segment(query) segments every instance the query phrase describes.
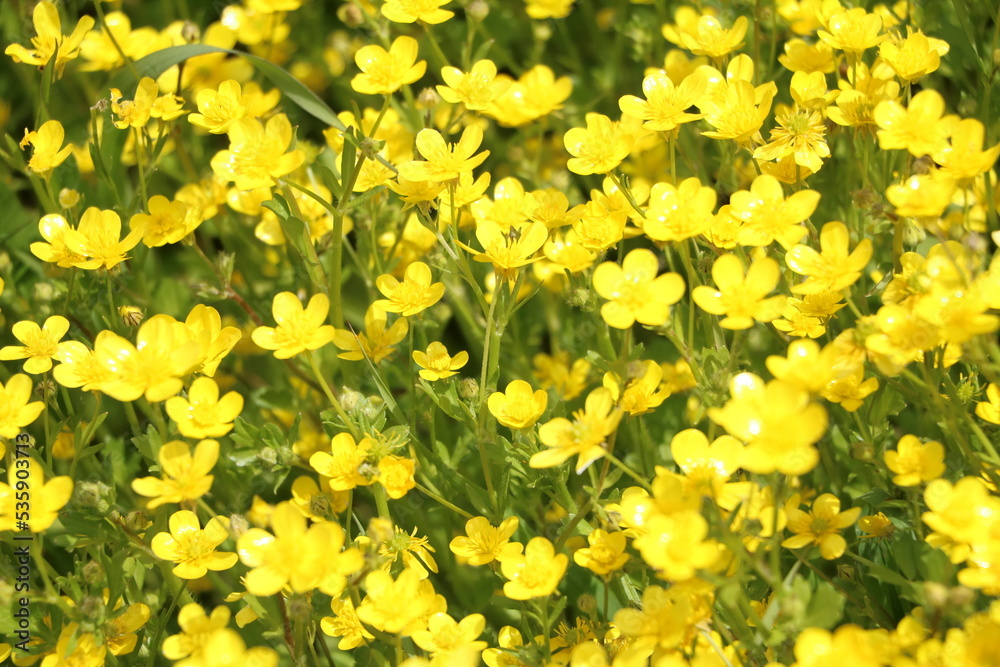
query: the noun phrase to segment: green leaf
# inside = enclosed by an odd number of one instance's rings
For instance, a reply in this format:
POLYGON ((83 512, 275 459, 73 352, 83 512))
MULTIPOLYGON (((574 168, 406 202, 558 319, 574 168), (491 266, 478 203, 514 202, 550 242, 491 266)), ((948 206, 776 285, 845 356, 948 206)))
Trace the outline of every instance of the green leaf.
POLYGON ((274 193, 271 199, 262 203, 261 206, 270 210, 281 220, 284 221, 291 217, 291 212, 286 199, 280 194, 274 193))
POLYGON ((237 467, 244 467, 253 463, 258 460, 257 451, 254 449, 238 449, 230 452, 227 456, 237 467))
POLYGON ((347 211, 357 208, 385 190, 387 186, 379 185, 350 200, 345 208, 347 211))
POLYGON ((816 627, 824 629, 830 629, 834 627, 842 615, 845 602, 844 596, 832 585, 822 581, 818 581, 809 601, 805 618, 803 624, 807 627, 816 627))
MULTIPOLYGON (((243 58, 251 64, 282 92, 283 96, 296 104, 307 113, 324 123, 343 132, 348 130, 329 106, 286 70, 264 59, 248 53, 201 44, 186 44, 162 49, 142 58, 134 63, 135 69, 140 75, 156 78, 169 69, 193 57, 214 53, 226 53, 243 58)), ((135 78, 131 70, 125 69, 116 76, 111 87, 126 89, 135 78)))

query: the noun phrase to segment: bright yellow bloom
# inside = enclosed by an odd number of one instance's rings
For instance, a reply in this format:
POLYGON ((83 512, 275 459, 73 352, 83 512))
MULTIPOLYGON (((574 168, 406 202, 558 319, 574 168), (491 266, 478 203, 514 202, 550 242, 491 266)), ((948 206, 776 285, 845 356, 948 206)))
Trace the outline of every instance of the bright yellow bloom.
POLYGON ((360 569, 363 564, 363 555, 355 548, 344 549, 344 531, 336 522, 319 522, 307 527, 307 519, 287 501, 276 505, 271 517, 272 534, 258 528, 251 528, 238 539, 237 550, 241 561, 251 569, 244 579, 247 592, 259 596, 273 595, 287 586, 294 592, 303 593, 317 589, 331 596, 339 596, 346 583, 346 577, 360 569))
POLYGON ((706 539, 708 534, 708 523, 696 510, 683 510, 668 514, 657 513, 647 519, 643 526, 643 533, 632 542, 647 564, 656 569, 658 577, 676 582, 689 580, 696 575, 697 570, 709 567, 719 559, 719 546, 714 540, 706 539))
POLYGON ((596 113, 586 113, 586 128, 572 128, 565 133, 564 138, 565 149, 573 156, 567 161, 567 167, 571 172, 582 175, 607 173, 616 168, 628 155, 635 141, 633 135, 626 132, 620 123, 612 121, 609 117, 596 113))
POLYGON ((864 379, 864 368, 859 368, 848 374, 834 379, 822 390, 821 395, 827 401, 840 404, 846 411, 853 412, 860 408, 866 397, 878 390, 879 382, 877 378, 871 377, 864 379))
POLYGON ((849 252, 850 232, 842 222, 836 221, 824 224, 820 236, 820 253, 806 245, 795 245, 786 254, 786 264, 793 272, 809 277, 805 282, 792 286, 792 292, 799 294, 814 294, 826 291, 841 291, 852 285, 860 278, 872 255, 872 241, 867 238, 861 240, 853 251, 849 252))
MULTIPOLYGON (((793 74, 790 89, 793 100, 799 108, 812 111, 818 111, 823 110, 840 95, 838 90, 828 91, 826 79, 823 72, 815 72, 809 73, 798 71, 793 74)), ((815 119, 810 118, 810 123, 815 123, 815 119)), ((818 122, 822 123, 822 115, 818 122)))
POLYGON ((423 129, 416 136, 416 147, 425 160, 413 160, 399 165, 399 176, 412 181, 420 181, 443 182, 458 178, 463 172, 470 172, 482 163, 491 152, 487 151, 475 154, 483 139, 483 131, 479 126, 471 125, 464 129, 458 144, 448 144, 440 132, 432 129, 423 129))
POLYGON ((430 652, 433 660, 445 664, 456 664, 448 661, 459 652, 464 659, 468 651, 472 651, 477 658, 480 652, 488 646, 486 641, 476 641, 485 628, 485 617, 480 614, 472 614, 457 622, 448 613, 435 613, 428 620, 427 629, 415 631, 412 636, 414 643, 422 649, 430 652))
POLYGON ((881 512, 876 513, 878 514, 862 516, 858 519, 858 527, 861 532, 865 533, 861 538, 869 538, 874 537, 879 538, 891 536, 895 530, 895 527, 889 519, 881 512))
POLYGON ((566 351, 562 351, 553 356, 542 353, 536 354, 533 358, 534 376, 540 382, 542 389, 554 388, 557 393, 563 400, 568 401, 578 396, 585 389, 589 382, 588 378, 591 368, 590 362, 583 358, 577 359, 571 362, 570 355, 566 351))
POLYGON ((630 95, 619 98, 619 107, 624 114, 643 120, 644 129, 656 131, 672 131, 681 124, 696 121, 702 118, 702 114, 688 113, 687 109, 697 104, 707 89, 708 80, 702 73, 697 71, 686 77, 676 88, 669 76, 664 71, 657 71, 645 77, 642 84, 644 99, 630 95))
POLYGON ((81 632, 77 623, 68 623, 61 631, 55 648, 52 653, 45 656, 40 663, 41 667, 99 667, 104 664, 107 652, 107 646, 98 644, 93 633, 87 632, 81 632))
POLYGON ((233 182, 240 191, 276 186, 276 180, 291 173, 303 163, 305 156, 302 150, 287 151, 293 140, 292 126, 285 114, 278 114, 267 120, 266 125, 255 118, 243 118, 236 121, 229 128, 230 147, 215 154, 211 160, 212 171, 221 179, 233 182))
POLYGON ((880 44, 879 53, 881 59, 889 65, 900 79, 907 83, 912 83, 925 75, 937 70, 940 65, 940 57, 947 54, 950 48, 947 42, 939 39, 928 37, 921 31, 911 32, 912 28, 907 27, 908 34, 904 40, 892 37, 880 44))
POLYGON ((196 103, 199 113, 190 114, 188 119, 192 124, 206 129, 213 134, 221 134, 226 133, 234 122, 247 116, 251 98, 243 92, 239 83, 233 80, 226 80, 219 85, 218 90, 207 88, 200 90, 196 96, 196 103))
POLYGON ((628 215, 625 210, 615 210, 610 206, 611 202, 605 197, 589 200, 583 207, 579 220, 573 223, 572 230, 575 234, 582 248, 593 252, 602 253, 616 244, 624 237, 628 215))
POLYGON ((181 632, 164 638, 162 649, 163 655, 170 660, 180 660, 188 657, 192 664, 201 665, 203 659, 210 658, 205 652, 205 644, 209 638, 226 629, 232 613, 229 608, 221 605, 215 608, 209 617, 199 604, 192 602, 181 607, 177 619, 181 632))
POLYGON ((193 339, 198 343, 200 352, 198 366, 195 371, 209 377, 213 377, 220 363, 232 350, 242 337, 242 332, 234 326, 223 327, 221 318, 217 310, 199 303, 189 313, 185 320, 184 324, 193 339))
POLYGON ((181 378, 194 370, 200 361, 200 347, 174 319, 166 315, 156 315, 144 322, 136 333, 136 345, 113 333, 96 339, 94 353, 101 364, 111 371, 112 377, 98 387, 100 391, 120 401, 133 401, 143 395, 150 402, 164 401, 179 392, 183 386, 181 378))
POLYGON ((630 557, 625 551, 626 543, 625 534, 621 531, 609 533, 600 529, 596 529, 587 536, 589 547, 577 549, 573 555, 576 564, 586 568, 601 576, 605 576, 612 572, 622 568, 630 557))
POLYGON ((364 331, 356 334, 352 330, 342 329, 336 331, 333 338, 334 344, 343 351, 337 357, 347 360, 356 360, 370 359, 372 363, 377 364, 394 352, 394 346, 406 337, 409 327, 407 319, 400 316, 392 325, 388 326, 386 313, 373 305, 365 312, 364 331))
MULTIPOLYGON (((0 483, 0 531, 18 531, 23 530, 20 526, 21 520, 26 521, 27 529, 34 533, 40 533, 51 527, 58 517, 60 511, 70 500, 74 487, 73 479, 68 476, 58 476, 46 481, 42 466, 32 458, 18 455, 8 470, 8 484, 0 483), (25 503, 24 488, 21 483, 26 483, 26 487, 29 491, 27 519, 25 519, 25 503)), ((16 378, 26 376, 16 374, 8 383, 8 389, 16 378)), ((15 438, 14 434, 4 437, 15 438)))
POLYGON ((132 481, 132 489, 140 495, 152 498, 146 505, 150 510, 167 503, 179 503, 198 499, 210 490, 214 476, 209 474, 218 460, 219 444, 216 440, 202 440, 196 446, 193 455, 188 444, 181 441, 171 441, 164 444, 157 456, 161 471, 162 479, 152 477, 138 478, 132 481))
POLYGON ((828 30, 817 30, 818 37, 833 48, 841 50, 856 60, 864 51, 877 45, 886 38, 886 34, 881 34, 882 24, 882 18, 877 14, 869 14, 862 8, 852 8, 832 16, 827 23, 828 30))
POLYGON ((324 451, 315 452, 309 459, 310 466, 329 480, 330 487, 334 490, 349 490, 359 486, 372 485, 376 479, 371 471, 362 471, 361 467, 366 461, 373 442, 371 438, 365 437, 357 444, 350 433, 340 433, 332 438, 330 454, 324 451))
POLYGON ((712 274, 716 289, 706 285, 696 286, 692 291, 692 298, 699 308, 715 315, 727 315, 719 324, 724 328, 737 330, 751 328, 755 321, 769 322, 777 317, 783 296, 767 297, 776 287, 780 279, 780 268, 776 260, 766 257, 754 260, 745 273, 741 260, 735 254, 725 254, 714 261, 712 274))
POLYGON ((938 170, 933 170, 929 173, 910 176, 906 181, 888 186, 885 191, 886 199, 895 207, 896 215, 926 219, 925 222, 935 226, 937 220, 951 203, 957 188, 956 182, 938 170))
POLYGON ((10 332, 24 346, 6 346, 0 349, 0 360, 6 361, 26 359, 23 369, 26 373, 35 374, 45 373, 52 368, 52 358, 60 360, 61 352, 66 349, 66 344, 59 342, 69 329, 69 321, 61 316, 55 315, 47 318, 42 327, 31 321, 20 321, 13 324, 10 332))
POLYGON ((468 520, 465 527, 466 536, 460 536, 453 539, 449 546, 451 551, 460 558, 465 559, 468 564, 475 566, 488 564, 494 561, 502 561, 509 553, 520 553, 520 546, 516 543, 510 543, 509 539, 518 528, 519 521, 516 516, 508 517, 497 527, 493 527, 485 517, 479 516, 468 520))
POLYGON ((884 452, 884 459, 887 467, 894 473, 893 484, 905 487, 918 485, 922 482, 929 482, 942 476, 945 471, 944 457, 945 451, 941 443, 933 440, 922 442, 916 435, 903 435, 898 442, 896 451, 888 450, 884 452))
POLYGON ((322 631, 329 636, 341 638, 337 646, 340 650, 345 651, 355 648, 363 643, 375 638, 365 629, 357 615, 355 608, 350 598, 340 600, 334 597, 331 601, 331 606, 334 616, 322 617, 320 624, 322 631))
MULTIPOLYGON (((62 362, 53 369, 53 377, 58 384, 70 388, 77 388, 82 387, 84 391, 100 391, 104 383, 112 381, 115 377, 115 372, 84 344, 77 341, 67 341, 61 344, 57 360, 62 362)), ((100 331, 95 340, 95 348, 107 349, 108 339, 117 336, 111 331, 100 331)))
POLYGON ((452 0, 387 0, 380 10, 383 16, 395 23, 412 23, 419 21, 428 24, 441 24, 454 16, 454 12, 440 8, 452 0))
POLYGON ((111 89, 111 109, 120 119, 113 121, 114 126, 119 129, 134 128, 142 128, 147 124, 152 114, 153 106, 158 96, 158 87, 155 81, 149 77, 143 77, 138 83, 136 92, 133 100, 122 100, 122 92, 117 89, 111 89))
POLYGON ((812 190, 800 190, 785 198, 780 182, 774 177, 766 174, 754 178, 749 191, 741 190, 732 195, 729 206, 730 214, 743 222, 738 235, 740 245, 766 246, 776 240, 786 249, 790 248, 809 232, 801 223, 813 214, 820 199, 820 193, 812 190))
POLYGON ((155 195, 148 200, 147 206, 149 213, 136 213, 129 219, 129 227, 132 232, 140 231, 143 243, 148 247, 158 247, 168 244, 177 243, 194 230, 194 226, 188 227, 188 205, 180 201, 171 201, 161 195, 155 195))
POLYGON ((191 385, 186 397, 175 396, 167 400, 165 405, 168 416, 177 424, 182 436, 195 439, 220 437, 230 432, 233 427, 232 423, 242 410, 244 402, 243 397, 235 391, 228 392, 220 400, 218 384, 212 379, 207 377, 198 377, 191 385))
POLYGON ((444 100, 452 104, 463 103, 468 110, 483 111, 489 108, 491 103, 505 93, 512 83, 509 79, 497 78, 497 66, 490 60, 480 60, 475 62, 469 72, 465 73, 454 67, 443 67, 441 71, 442 77, 446 84, 435 86, 438 92, 444 100))
MULTIPOLYGON (((756 89, 749 80, 735 75, 730 79, 720 78, 718 82, 711 86, 706 94, 697 105, 699 109, 705 116, 705 121, 715 129, 701 134, 716 139, 731 139, 741 146, 764 143, 759 132, 770 111, 773 98, 778 89, 772 81, 756 89)), ((742 55, 736 58, 730 66, 730 70, 746 69, 749 58, 742 55)), ((752 61, 749 68, 752 73, 752 61)))
POLYGON ((936 90, 928 89, 915 94, 906 108, 894 100, 887 100, 880 103, 874 108, 874 119, 879 128, 877 132, 880 149, 906 149, 914 156, 932 155, 946 148, 947 138, 958 119, 953 116, 944 116, 945 104, 943 97, 936 90))
MULTIPOLYGON (((130 653, 136 648, 138 640, 137 631, 148 622, 151 616, 151 609, 143 603, 133 603, 128 606, 125 611, 108 621, 104 627, 105 643, 111 653, 117 656, 126 655, 130 653)), ((109 591, 105 588, 104 593, 105 605, 108 601, 109 591)), ((119 600, 116 610, 122 605, 123 601, 119 600)))
POLYGON ((653 251, 641 248, 628 252, 621 265, 613 262, 604 262, 595 269, 593 276, 594 289, 602 297, 609 300, 601 308, 601 316, 609 326, 620 329, 627 329, 637 321, 642 324, 653 326, 662 326, 668 322, 670 315, 670 306, 680 300, 685 288, 683 279, 676 273, 667 273, 657 276, 659 263, 653 251))
POLYGON ((1000 387, 995 383, 990 383, 987 388, 987 401, 977 403, 975 410, 975 414, 982 419, 991 423, 1000 425, 1000 387))
POLYGON ((603 376, 603 386, 610 391, 620 410, 631 415, 638 415, 650 412, 661 404, 670 394, 669 388, 662 382, 663 368, 653 360, 640 362, 631 362, 628 367, 625 380, 610 370, 603 376))
POLYGON ((69 251, 85 258, 78 261, 73 265, 79 268, 92 270, 101 268, 110 269, 127 259, 126 253, 137 245, 142 236, 142 229, 133 230, 124 238, 120 240, 121 226, 121 219, 115 211, 89 207, 83 214, 76 230, 66 229, 63 234, 63 241, 69 251))
POLYGON ((850 664, 856 667, 877 667, 886 663, 883 656, 891 655, 899 650, 886 631, 869 631, 853 624, 840 625, 834 632, 818 628, 805 628, 796 639, 794 651, 796 659, 795 665, 799 667, 826 667, 830 665, 850 664))
POLYGON ((69 250, 65 242, 65 233, 72 228, 63 216, 56 214, 48 214, 41 218, 38 225, 40 234, 48 242, 33 242, 30 246, 31 253, 43 261, 53 263, 64 268, 73 267, 85 258, 69 250))
POLYGON ((398 281, 392 274, 383 274, 376 279, 376 286, 386 298, 375 301, 374 306, 386 312, 398 313, 407 318, 417 314, 437 303, 444 294, 445 288, 442 282, 432 283, 432 275, 429 266, 422 262, 413 262, 406 269, 403 282, 398 281))
POLYGON ((237 554, 233 552, 215 552, 216 548, 229 537, 229 522, 227 518, 219 516, 212 518, 202 530, 196 513, 186 510, 180 510, 171 515, 169 521, 169 532, 158 533, 152 538, 151 547, 157 557, 174 562, 173 574, 182 579, 197 579, 205 576, 208 571, 224 571, 234 566, 238 560, 237 554))
POLYGON ((496 274, 509 282, 514 282, 518 269, 535 261, 532 257, 544 244, 549 234, 544 224, 533 222, 506 232, 494 221, 485 221, 476 226, 476 237, 483 248, 482 253, 460 242, 462 248, 472 253, 475 261, 486 263, 492 263, 496 274))
POLYGON ((825 560, 833 560, 842 556, 847 546, 846 541, 840 533, 855 522, 861 513, 861 508, 857 507, 841 512, 840 500, 832 494, 824 493, 815 499, 809 513, 796 508, 788 510, 788 528, 794 535, 782 541, 781 546, 791 549, 797 549, 811 545, 819 546, 821 555, 825 560))
POLYGON ((413 351, 413 360, 422 368, 419 372, 420 377, 429 381, 435 381, 453 376, 460 369, 468 363, 469 356, 466 351, 460 351, 455 356, 450 356, 445 346, 437 340, 430 344, 425 352, 418 350, 413 351))
POLYGON ((991 170, 1000 155, 1000 143, 984 150, 985 127, 978 119, 969 118, 958 121, 952 128, 948 145, 940 148, 933 154, 934 161, 941 165, 941 174, 967 185, 972 179, 991 170))
POLYGON ((389 498, 397 500, 403 497, 416 486, 414 475, 415 469, 415 463, 414 459, 391 455, 382 458, 378 463, 378 473, 377 480, 384 487, 389 498))
POLYGON ((651 585, 643 590, 640 609, 629 607, 621 608, 614 614, 613 621, 615 627, 620 629, 621 635, 629 640, 629 646, 650 651, 657 649, 667 650, 677 647, 694 635, 693 624, 697 622, 699 615, 694 607, 702 602, 678 584, 665 589, 659 586, 651 585))
POLYGON ((713 188, 702 185, 698 177, 685 178, 678 186, 667 183, 656 183, 650 191, 649 202, 642 228, 644 233, 651 239, 658 242, 680 241, 706 233, 713 220, 713 210, 717 201, 717 194, 713 188))
POLYGON ((747 443, 742 464, 749 471, 764 474, 775 471, 791 475, 800 475, 811 471, 818 464, 819 456, 814 445, 826 431, 828 419, 824 407, 812 402, 807 392, 787 382, 775 380, 766 384, 758 377, 749 373, 741 373, 733 378, 730 387, 732 398, 721 408, 709 408, 708 416, 732 435, 747 443))
POLYGON ((418 630, 424 629, 427 616, 438 611, 436 597, 433 586, 429 580, 421 579, 417 571, 406 567, 394 581, 390 573, 381 569, 371 572, 365 579, 366 596, 357 610, 357 616, 361 621, 381 631, 408 637, 418 630))
POLYGON ((21 62, 40 68, 47 66, 51 59, 55 56, 54 70, 56 79, 61 78, 66 64, 80 55, 81 42, 94 25, 94 18, 88 15, 81 16, 71 34, 67 36, 62 34, 62 27, 57 6, 48 0, 44 0, 35 5, 32 15, 36 36, 30 40, 34 48, 30 50, 19 44, 9 44, 3 52, 12 58, 16 64, 21 62))
POLYGON ((766 358, 765 365, 775 378, 787 382, 814 395, 818 394, 845 369, 838 362, 839 350, 832 344, 822 348, 813 340, 799 339, 791 342, 787 349, 787 356, 771 355, 766 358))
POLYGON ((401 35, 393 41, 388 52, 378 45, 365 45, 355 53, 355 61, 362 73, 355 75, 351 82, 352 88, 359 93, 377 95, 388 95, 398 90, 404 85, 416 82, 423 76, 426 70, 426 61, 416 62, 418 54, 418 42, 411 37, 401 35))
POLYGON ((509 581, 504 584, 504 595, 513 600, 524 600, 551 595, 557 588, 568 566, 568 557, 564 554, 556 554, 552 543, 544 537, 535 537, 526 545, 524 554, 510 554, 501 561, 501 571, 509 581))
POLYGON ((758 160, 777 161, 790 156, 796 164, 814 173, 823 167, 823 158, 829 158, 831 154, 825 138, 826 131, 823 116, 819 111, 801 110, 794 108, 785 113, 777 113, 775 119, 780 126, 771 130, 770 142, 754 150, 753 157, 758 160))
POLYGON ((575 0, 525 0, 526 6, 526 12, 530 18, 538 20, 550 18, 555 19, 565 18, 571 11, 575 0))
MULTIPOLYGON (((553 72, 548 66, 539 64, 526 71, 517 81, 513 82, 506 92, 491 105, 486 114, 496 118, 500 124, 509 127, 517 127, 531 122, 562 108, 565 101, 572 93, 573 87, 571 79, 567 75, 556 79, 553 72)), ((504 74, 497 78, 505 79, 504 74)))
POLYGON ((710 498, 722 508, 728 510, 735 508, 740 502, 745 500, 748 491, 746 483, 728 481, 741 466, 744 447, 740 441, 729 435, 720 436, 710 443, 704 433, 696 429, 686 429, 676 434, 671 440, 670 447, 672 456, 682 473, 686 490, 694 494, 710 498))
POLYGON ((834 71, 836 64, 832 48, 823 41, 811 44, 801 39, 795 38, 785 42, 783 46, 784 54, 777 57, 783 67, 793 72, 800 72, 808 74, 817 73, 829 74, 834 71))
POLYGON ((29 170, 38 174, 44 179, 50 179, 53 169, 61 165, 74 149, 73 144, 62 145, 65 137, 65 132, 61 122, 54 120, 44 122, 36 131, 25 130, 25 134, 19 145, 22 150, 28 145, 32 146, 32 156, 27 165, 29 170))
POLYGON ((276 358, 287 359, 308 350, 316 350, 331 342, 335 333, 333 326, 325 324, 329 310, 329 298, 324 294, 316 294, 311 297, 307 306, 303 308, 302 303, 293 292, 282 292, 274 296, 272 307, 272 314, 277 324, 275 328, 262 326, 255 328, 252 334, 253 342, 264 349, 273 350, 276 358))
POLYGON ((614 399, 610 391, 603 387, 591 391, 586 400, 584 409, 572 413, 573 421, 560 417, 550 420, 539 427, 539 439, 548 449, 535 453, 528 462, 531 468, 545 468, 559 465, 575 455, 578 457, 575 469, 578 474, 594 461, 606 455, 605 441, 616 429, 623 413, 616 408, 614 399))
POLYGON ((523 429, 532 427, 545 411, 548 401, 548 393, 541 389, 534 391, 529 383, 522 380, 514 380, 509 383, 504 392, 495 392, 490 395, 487 401, 488 409, 501 425, 514 429, 523 429))
POLYGON ((729 29, 723 28, 722 23, 714 16, 706 14, 700 17, 693 29, 676 31, 676 36, 680 39, 676 43, 696 55, 703 55, 718 60, 741 47, 748 27, 748 19, 743 16, 738 17, 729 29))

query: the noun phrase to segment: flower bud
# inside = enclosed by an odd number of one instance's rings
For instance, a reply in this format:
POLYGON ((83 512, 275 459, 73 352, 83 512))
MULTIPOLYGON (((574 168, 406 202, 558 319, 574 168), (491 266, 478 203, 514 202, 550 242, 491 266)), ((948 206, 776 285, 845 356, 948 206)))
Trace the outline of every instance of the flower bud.
POLYGON ((82 576, 85 582, 91 584, 97 583, 103 580, 105 575, 103 566, 97 561, 90 560, 85 564, 82 570, 82 576))
POLYGON ((60 206, 65 209, 70 209, 76 206, 79 202, 81 197, 80 193, 76 190, 68 188, 62 188, 58 195, 58 201, 60 206))
POLYGON ((238 540, 249 528, 249 522, 246 516, 242 514, 232 514, 230 517, 230 532, 234 540, 238 540))
POLYGON ((436 108, 441 102, 441 97, 434 88, 427 87, 423 89, 418 95, 416 101, 418 108, 428 110, 436 108))
POLYGON ((51 283, 45 282, 39 282, 34 284, 33 294, 35 302, 49 302, 54 298, 55 292, 54 288, 51 283))
POLYGON ((355 28, 361 26, 364 22, 364 15, 361 9, 353 3, 344 3, 336 10, 336 15, 340 21, 350 28, 355 28))
POLYGON ((458 393, 463 399, 470 400, 478 396, 479 390, 479 386, 478 381, 473 378, 465 378, 458 384, 458 393))

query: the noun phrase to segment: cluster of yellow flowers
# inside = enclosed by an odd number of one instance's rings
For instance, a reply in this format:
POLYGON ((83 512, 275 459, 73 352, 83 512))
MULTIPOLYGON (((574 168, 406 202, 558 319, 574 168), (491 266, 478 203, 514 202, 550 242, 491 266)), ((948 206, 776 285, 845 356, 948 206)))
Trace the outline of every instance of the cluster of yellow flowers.
POLYGON ((66 4, 40 0, 31 11, 35 36, 4 53, 37 71, 0 72, 0 91, 19 85, 35 109, 0 104, 0 125, 24 121, 23 139, 5 135, 0 197, 22 221, 0 231, 0 466, 0 534, 5 563, 31 544, 26 589, 0 584, 0 607, 31 609, 28 634, 0 644, 0 661, 45 667, 377 664, 381 666, 747 667, 975 667, 1000 663, 1000 187, 996 178, 1000 17, 987 3, 853 3, 836 0, 775 0, 771 3, 382 0, 343 1, 248 0, 211 10, 178 2, 178 19, 162 28, 132 24, 171 15, 171 3, 125 11, 95 1, 70 32, 66 4))

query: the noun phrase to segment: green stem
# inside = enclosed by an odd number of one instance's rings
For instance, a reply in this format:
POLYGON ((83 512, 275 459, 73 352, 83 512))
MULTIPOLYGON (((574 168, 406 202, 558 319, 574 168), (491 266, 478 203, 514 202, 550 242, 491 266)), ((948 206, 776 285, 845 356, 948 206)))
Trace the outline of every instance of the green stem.
POLYGON ((416 483, 416 487, 420 492, 434 500, 443 506, 457 513, 466 519, 470 519, 474 518, 474 515, 458 507, 432 491, 425 486, 419 483, 416 483))
POLYGON ((344 422, 352 436, 357 441, 359 438, 359 433, 356 425, 352 422, 343 408, 340 402, 334 394, 319 368, 314 352, 310 351, 307 355, 311 369, 313 373, 320 385, 323 392, 334 409, 344 422))

